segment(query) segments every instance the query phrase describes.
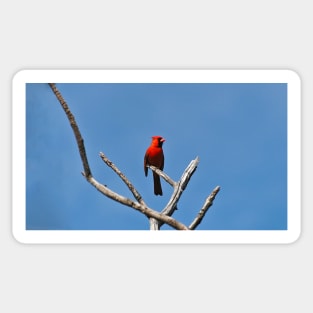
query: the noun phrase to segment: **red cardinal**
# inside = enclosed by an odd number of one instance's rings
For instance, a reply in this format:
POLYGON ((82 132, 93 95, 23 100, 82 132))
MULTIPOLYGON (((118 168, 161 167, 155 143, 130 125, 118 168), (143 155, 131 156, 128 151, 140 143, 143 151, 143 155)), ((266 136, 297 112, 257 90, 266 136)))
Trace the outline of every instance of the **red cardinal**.
MULTIPOLYGON (((152 165, 161 170, 163 170, 164 166, 164 157, 162 147, 163 143, 165 140, 163 137, 159 136, 153 136, 152 138, 152 142, 151 144, 147 150, 144 157, 144 168, 145 176, 147 176, 148 172, 148 165, 152 165)), ((154 189, 154 194, 157 195, 163 195, 162 191, 160 179, 159 175, 158 175, 154 172, 153 171, 154 189)))

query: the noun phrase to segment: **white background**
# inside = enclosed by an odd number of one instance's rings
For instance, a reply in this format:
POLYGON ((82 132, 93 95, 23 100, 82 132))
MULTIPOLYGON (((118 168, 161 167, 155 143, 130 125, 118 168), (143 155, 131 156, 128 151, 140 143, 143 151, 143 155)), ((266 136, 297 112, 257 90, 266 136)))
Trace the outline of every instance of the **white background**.
POLYGON ((0 5, 1 59, 0 75, 1 83, 1 163, 2 167, 0 220, 1 268, 1 312, 118 312, 132 311, 139 312, 180 311, 213 312, 309 312, 313 310, 312 295, 313 257, 312 202, 309 191, 309 179, 312 175, 312 151, 309 146, 312 120, 313 46, 310 39, 312 27, 311 4, 306 1, 219 1, 212 4, 208 1, 110 1, 68 2, 61 1, 45 2, 31 1, 12 1, 0 5), (302 235, 296 243, 288 245, 65 245, 22 245, 14 240, 11 230, 11 86, 13 74, 22 69, 54 69, 68 69, 135 69, 158 68, 181 69, 293 69, 301 76, 302 84, 302 235))

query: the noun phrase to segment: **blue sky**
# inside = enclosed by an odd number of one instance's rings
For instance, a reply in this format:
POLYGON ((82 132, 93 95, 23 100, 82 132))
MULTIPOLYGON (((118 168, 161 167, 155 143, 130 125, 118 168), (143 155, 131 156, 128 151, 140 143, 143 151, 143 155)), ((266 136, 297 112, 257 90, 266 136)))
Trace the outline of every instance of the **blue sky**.
MULTIPOLYGON (((151 208, 161 211, 169 199, 173 189, 162 179, 163 197, 153 195, 152 173, 145 177, 143 167, 143 157, 153 135, 162 135, 166 140, 163 147, 165 157, 165 172, 177 181, 190 161, 198 156, 200 163, 178 204, 179 210, 172 216, 188 226, 196 215, 207 197, 216 186, 222 187, 213 204, 197 230, 283 230, 287 228, 287 84, 256 84, 252 83, 214 84, 67 84, 56 84, 75 116, 84 140, 93 177, 114 191, 131 198, 131 193, 115 173, 103 163, 99 156, 99 152, 105 153, 136 187, 151 208)), ((26 230, 149 230, 149 223, 146 217, 130 208, 114 202, 101 194, 85 180, 81 173, 83 169, 73 132, 59 103, 47 84, 27 84, 26 95, 26 230)), ((165 225, 161 229, 172 229, 165 225)))

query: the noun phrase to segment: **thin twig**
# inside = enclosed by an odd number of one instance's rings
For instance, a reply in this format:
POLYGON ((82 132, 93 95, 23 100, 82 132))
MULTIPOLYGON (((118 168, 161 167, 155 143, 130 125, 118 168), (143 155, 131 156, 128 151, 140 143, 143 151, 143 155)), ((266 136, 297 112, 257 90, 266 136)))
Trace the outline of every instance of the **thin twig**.
POLYGON ((174 188, 177 183, 166 174, 162 171, 154 166, 150 165, 147 165, 151 170, 155 172, 161 177, 168 183, 174 188))
POLYGON ((127 186, 134 196, 137 201, 142 204, 145 205, 145 203, 142 197, 133 185, 127 178, 116 166, 116 165, 105 156, 104 153, 100 152, 100 156, 103 161, 118 175, 127 186))
POLYGON ((197 216, 191 224, 190 223, 189 229, 192 230, 196 229, 196 228, 201 222, 208 210, 212 205, 215 198, 217 194, 220 190, 220 188, 221 187, 217 186, 208 197, 205 201, 205 202, 203 206, 200 210, 197 216))

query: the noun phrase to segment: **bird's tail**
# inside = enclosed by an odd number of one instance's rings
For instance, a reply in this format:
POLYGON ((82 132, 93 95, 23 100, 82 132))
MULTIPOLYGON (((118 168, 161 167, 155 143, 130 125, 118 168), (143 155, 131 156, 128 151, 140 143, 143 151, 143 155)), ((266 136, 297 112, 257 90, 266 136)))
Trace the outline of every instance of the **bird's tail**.
POLYGON ((157 174, 153 172, 154 188, 154 194, 157 195, 161 195, 161 196, 163 195, 162 191, 160 178, 157 174))

